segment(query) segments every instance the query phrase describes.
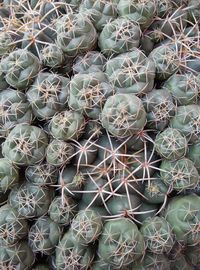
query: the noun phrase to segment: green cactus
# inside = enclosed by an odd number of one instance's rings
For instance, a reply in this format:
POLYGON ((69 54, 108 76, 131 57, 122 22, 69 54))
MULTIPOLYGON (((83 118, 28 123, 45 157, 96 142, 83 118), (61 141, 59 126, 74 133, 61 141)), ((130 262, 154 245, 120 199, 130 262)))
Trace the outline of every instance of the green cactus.
POLYGON ((3 73, 1 65, 0 66, 0 91, 7 89, 9 85, 8 84, 6 81, 5 74, 3 73))
POLYGON ((127 18, 132 21, 140 25, 142 29, 144 29, 148 27, 151 23, 152 22, 154 17, 156 14, 156 1, 142 0, 143 1, 139 0, 119 0, 118 7, 117 5, 118 11, 120 16, 127 18))
POLYGON ((55 222, 61 225, 65 225, 66 226, 70 224, 72 219, 73 219, 78 209, 78 203, 72 198, 68 196, 62 195, 64 196, 56 196, 52 202, 51 203, 49 207, 48 213, 51 219, 55 222))
POLYGON ((19 242, 14 245, 10 246, 0 246, 0 265, 1 269, 14 269, 27 270, 31 270, 34 263, 35 259, 34 255, 31 249, 25 241, 21 241, 23 242, 19 242))
POLYGON ((175 74, 171 76, 168 80, 164 82, 163 87, 168 89, 172 95, 174 99, 178 106, 187 105, 192 104, 197 102, 198 95, 200 91, 199 81, 200 83, 200 81, 198 77, 191 73, 192 74, 175 74))
POLYGON ((108 97, 112 96, 115 92, 113 88, 109 83, 104 73, 98 72, 99 73, 83 74, 81 73, 74 76, 71 81, 70 86, 70 92, 69 105, 73 110, 81 112, 88 117, 94 119, 99 119, 99 116, 108 97))
POLYGON ((175 260, 171 262, 171 269, 174 270, 194 270, 194 267, 188 263, 185 257, 183 256, 185 255, 182 255, 175 260))
POLYGON ((4 158, 0 158, 0 192, 6 192, 6 191, 11 189, 17 185, 19 181, 19 173, 18 168, 17 168, 10 162, 6 159, 4 158))
POLYGON ((177 196, 171 199, 168 204, 165 210, 164 211, 164 216, 165 218, 171 226, 175 235, 177 239, 177 240, 182 241, 186 244, 191 245, 195 245, 200 242, 199 241, 199 235, 200 213, 200 197, 195 194, 191 194, 189 195, 181 196, 177 196))
POLYGON ((51 120, 49 126, 50 132, 54 138, 61 140, 68 141, 68 140, 77 139, 81 136, 84 130, 85 126, 85 120, 82 114, 71 110, 67 110, 60 113, 54 115, 51 120))
POLYGON ((111 56, 127 52, 132 51, 133 48, 139 47, 140 41, 140 29, 138 25, 125 18, 118 18, 113 21, 107 23, 100 34, 98 41, 98 44, 102 52, 107 56, 111 56))
POLYGON ((15 45, 13 43, 13 36, 8 32, 4 32, 3 30, 0 34, 0 57, 7 55, 15 49, 15 45))
POLYGON ((32 120, 33 120, 33 116, 31 108, 29 102, 28 102, 25 94, 21 92, 9 89, 7 89, 0 92, 0 132, 1 136, 7 136, 10 130, 17 124, 22 123, 26 123, 31 124, 32 120))
POLYGON ((135 216, 136 221, 140 224, 144 224, 142 223, 148 219, 148 218, 152 218, 156 216, 156 215, 160 209, 159 210, 160 205, 156 204, 150 204, 147 202, 142 202, 140 206, 137 210, 137 214, 135 216))
POLYGON ((50 204, 54 196, 54 193, 52 189, 46 187, 42 187, 28 183, 25 183, 20 186, 16 188, 13 188, 9 195, 9 199, 8 200, 11 206, 18 211, 18 212, 22 217, 29 218, 33 218, 41 216, 47 213, 50 204))
POLYGON ((88 209, 84 210, 80 210, 74 219, 72 220, 70 230, 71 228, 71 233, 75 240, 77 244, 87 245, 90 243, 95 242, 95 241, 100 235, 103 227, 102 220, 101 216, 91 209, 88 209))
POLYGON ((60 167, 70 163, 70 162, 72 158, 75 153, 73 152, 75 151, 73 146, 71 144, 61 140, 59 140, 55 139, 51 141, 47 147, 46 152, 46 159, 49 164, 54 166, 56 167, 60 167))
POLYGON ((103 128, 101 124, 101 123, 96 120, 89 119, 86 123, 85 130, 83 131, 85 131, 83 135, 85 140, 90 138, 95 139, 93 140, 99 139, 99 138, 103 133, 103 128))
POLYGON ((19 49, 12 52, 6 57, 2 59, 0 63, 2 72, 5 74, 5 78, 7 83, 11 86, 17 89, 21 90, 25 90, 32 82, 39 72, 40 68, 40 63, 38 58, 30 52, 27 51, 22 49, 19 49))
POLYGON ((198 268, 199 268, 200 264, 200 256, 199 252, 200 244, 198 244, 194 246, 187 246, 185 253, 186 260, 190 263, 188 264, 190 264, 198 268))
POLYGON ((15 209, 8 204, 6 204, 0 207, 0 217, 1 215, 0 224, 0 241, 1 245, 12 245, 16 243, 24 238, 28 235, 28 223, 26 219, 21 216, 20 215, 15 209))
POLYGON ((106 59, 104 55, 100 52, 96 51, 90 51, 85 54, 86 55, 81 55, 77 56, 73 65, 73 70, 74 74, 81 73, 85 74, 92 73, 103 72, 106 61, 106 59))
POLYGON ((172 248, 174 243, 174 239, 173 235, 172 230, 169 223, 163 218, 159 217, 152 217, 154 218, 149 218, 144 221, 139 231, 143 234, 146 245, 149 250, 154 253, 159 254, 168 253, 172 248))
POLYGON ((50 217, 44 216, 43 217, 39 217, 37 220, 30 228, 28 236, 28 242, 33 252, 36 253, 41 252, 39 253, 49 255, 53 253, 59 241, 60 236, 61 238, 62 232, 60 226, 49 218, 50 217))
POLYGON ((69 230, 70 231, 66 232, 61 240, 58 244, 56 250, 56 269, 59 270, 70 270, 81 269, 88 270, 93 260, 94 256, 94 254, 91 247, 78 244, 75 240, 73 236, 71 235, 71 231, 69 230))
POLYGON ((41 164, 30 166, 28 166, 25 171, 25 176, 28 182, 33 184, 36 185, 43 186, 47 186, 52 185, 56 183, 58 179, 58 175, 59 173, 56 167, 53 166, 47 163, 43 163, 41 164))
POLYGON ((57 37, 57 44, 58 46, 67 56, 74 57, 79 54, 84 53, 88 51, 93 49, 96 45, 97 35, 96 31, 92 23, 89 18, 85 17, 83 14, 79 13, 78 14, 68 13, 69 14, 63 16, 57 20, 56 25, 56 30, 58 34, 57 37))
POLYGON ((167 128, 162 132, 157 134, 155 141, 155 148, 158 154, 163 158, 169 160, 174 160, 179 159, 185 156, 187 152, 187 141, 184 135, 183 137, 180 132, 176 129, 170 128, 171 127, 167 128))
POLYGON ((107 263, 119 268, 119 267, 124 266, 131 263, 136 260, 141 258, 144 253, 145 246, 144 245, 144 240, 142 235, 139 231, 135 223, 125 218, 120 218, 118 219, 106 221, 103 227, 102 233, 99 239, 98 251, 97 252, 100 258, 107 263))
POLYGON ((134 135, 139 131, 143 129, 146 123, 146 113, 141 100, 137 97, 133 95, 129 94, 117 94, 108 98, 105 104, 102 112, 101 117, 102 126, 115 137, 121 137, 121 138, 134 135))
POLYGON ((191 144, 196 143, 200 141, 200 105, 194 104, 193 105, 179 106, 177 109, 175 116, 171 119, 170 124, 171 127, 176 129, 179 130, 181 134, 186 136, 188 142, 193 143, 191 144))
POLYGON ((95 1, 91 0, 83 0, 80 5, 79 7, 79 11, 90 18, 93 23, 95 27, 98 31, 102 31, 103 27, 113 20, 117 17, 117 5, 111 0, 99 0, 95 1))
POLYGON ((153 61, 145 56, 139 49, 133 48, 131 52, 124 53, 112 58, 106 62, 106 74, 110 82, 115 88, 117 93, 124 93, 122 94, 128 93, 132 94, 141 95, 152 90, 154 84, 155 72, 155 65, 153 61))
POLYGON ((50 44, 46 46, 45 46, 41 52, 40 54, 40 58, 44 66, 46 66, 50 68, 55 69, 59 68, 63 66, 65 62, 65 58, 63 53, 61 49, 59 48, 54 44, 50 44))
POLYGON ((180 65, 180 61, 179 56, 177 52, 172 46, 170 48, 169 44, 164 44, 152 49, 154 50, 150 53, 149 58, 154 62, 156 69, 156 79, 160 80, 162 81, 167 79, 172 75, 179 69, 180 65))
POLYGON ((191 188, 193 188, 198 184, 199 180, 199 175, 197 170, 194 165, 194 163, 190 160, 186 158, 181 158, 183 159, 173 161, 163 160, 160 166, 160 176, 162 180, 166 185, 171 186, 171 188, 178 191, 182 191, 191 188))
POLYGON ((69 79, 59 75, 46 72, 40 72, 35 80, 33 84, 26 93, 34 114, 36 116, 40 119, 47 119, 51 118, 54 114, 67 108, 67 104, 69 96, 69 79))
POLYGON ((151 129, 155 129, 161 131, 163 131, 169 124, 170 119, 173 117, 176 111, 176 107, 173 101, 172 95, 167 91, 163 89, 153 89, 152 91, 146 94, 142 100, 143 102, 144 107, 147 113, 147 127, 151 129))
POLYGON ((5 157, 12 162, 21 166, 33 165, 44 159, 45 152, 48 142, 47 136, 43 130, 37 127, 26 124, 18 124, 10 132, 2 146, 2 152, 5 157))
POLYGON ((192 161, 193 161, 195 166, 199 173, 200 173, 200 142, 199 142, 189 145, 188 149, 187 158, 188 158, 192 161))

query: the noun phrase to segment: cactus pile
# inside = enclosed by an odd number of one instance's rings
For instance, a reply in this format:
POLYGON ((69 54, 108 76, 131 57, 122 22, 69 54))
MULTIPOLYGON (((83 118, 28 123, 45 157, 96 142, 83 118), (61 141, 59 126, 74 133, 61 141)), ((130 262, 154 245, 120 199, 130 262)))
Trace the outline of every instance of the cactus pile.
POLYGON ((0 0, 0 269, 7 270, 200 270, 200 80, 200 3, 196 0, 0 0))

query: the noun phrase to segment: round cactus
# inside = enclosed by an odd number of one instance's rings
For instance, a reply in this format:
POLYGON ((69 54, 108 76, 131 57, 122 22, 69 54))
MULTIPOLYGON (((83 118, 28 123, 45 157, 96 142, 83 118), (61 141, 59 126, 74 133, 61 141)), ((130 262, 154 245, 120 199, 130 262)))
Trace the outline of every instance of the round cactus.
POLYGON ((72 235, 77 243, 79 244, 86 245, 93 242, 98 238, 101 233, 102 227, 103 225, 101 216, 95 212, 96 211, 89 209, 85 209, 87 210, 83 210, 79 211, 75 218, 72 220, 71 227, 70 227, 72 235))
POLYGON ((105 71, 110 82, 115 88, 117 93, 130 93, 138 95, 143 95, 143 94, 152 90, 154 84, 155 72, 155 66, 152 60, 148 58, 137 48, 133 48, 131 52, 124 53, 117 56, 107 61, 106 66, 106 71, 105 71))
POLYGON ((157 152, 162 158, 170 160, 174 160, 179 159, 185 156, 187 151, 187 141, 185 137, 181 135, 181 134, 178 130, 168 127, 170 128, 167 128, 162 132, 158 134, 157 135, 155 141, 155 148, 157 152))
POLYGON ((119 18, 112 21, 110 22, 105 25, 99 37, 99 46, 102 52, 107 56, 115 55, 131 51, 134 48, 139 47, 140 39, 140 28, 134 23, 127 19, 123 18, 119 18))
POLYGON ((180 131, 181 134, 186 136, 187 140, 191 143, 196 143, 200 141, 200 105, 195 104, 193 105, 179 106, 177 109, 175 116, 171 119, 170 124, 171 127, 176 129, 180 131))
POLYGON ((179 196, 172 198, 164 212, 164 216, 165 218, 171 226, 175 235, 177 239, 177 240, 182 241, 189 245, 195 245, 200 242, 199 241, 199 234, 200 212, 200 197, 194 194, 190 194, 192 195, 179 196))
POLYGON ((50 205, 49 210, 48 212, 51 219, 55 222, 61 225, 65 225, 66 226, 70 224, 72 219, 73 219, 78 209, 78 204, 75 200, 70 197, 64 195, 62 196, 56 196, 50 205))
POLYGON ((174 103, 173 104, 173 99, 170 93, 170 92, 167 91, 163 89, 153 89, 151 92, 147 93, 143 99, 142 99, 144 107, 147 113, 147 127, 153 129, 151 128, 162 131, 163 130, 168 126, 170 119, 174 116, 176 109, 176 107, 174 103))
POLYGON ((40 72, 35 80, 33 84, 26 93, 34 114, 36 116, 40 119, 47 119, 51 118, 54 114, 67 108, 67 104, 69 96, 69 79, 58 75, 46 72, 40 72))
POLYGON ((121 137, 131 136, 135 134, 139 131, 143 129, 146 123, 146 113, 141 100, 137 97, 133 95, 129 94, 117 94, 108 98, 105 104, 102 112, 101 117, 102 126, 115 137, 121 137))
POLYGON ((38 58, 30 52, 26 51, 28 50, 19 49, 12 52, 6 57, 1 61, 0 66, 1 64, 1 69, 5 75, 5 78, 8 84, 13 87, 20 90, 24 90, 31 84, 33 80, 37 75, 40 69, 40 63, 38 58))
POLYGON ((44 159, 45 152, 48 142, 47 136, 43 130, 37 127, 26 124, 17 124, 11 131, 3 144, 2 148, 2 152, 4 156, 9 160, 14 163, 22 166, 26 166, 35 164, 44 159))
POLYGON ((54 44, 49 44, 49 45, 44 47, 40 55, 40 58, 42 62, 44 65, 45 66, 55 69, 59 68, 63 66, 65 61, 65 57, 61 49, 59 48, 54 44))
POLYGON ((36 222, 32 225, 29 231, 28 237, 28 241, 31 248, 34 253, 40 252, 40 253, 44 254, 49 255, 53 253, 58 243, 62 233, 60 226, 49 218, 49 217, 44 216, 39 218, 38 218, 36 222))
POLYGON ((0 192, 6 192, 6 191, 11 189, 17 185, 19 180, 19 173, 17 168, 10 162, 6 159, 4 158, 0 158, 0 192))
POLYGON ((79 7, 79 11, 90 18, 93 23, 95 27, 98 31, 101 31, 105 25, 106 25, 111 21, 117 17, 117 5, 111 0, 95 0, 97 1, 89 0, 83 0, 80 5, 79 7))
POLYGON ((14 245, 9 246, 3 245, 0 246, 0 265, 2 269, 22 269, 31 270, 34 263, 35 259, 34 255, 31 249, 27 243, 28 242, 23 241, 21 242, 19 242, 14 245))
POLYGON ((73 67, 73 70, 74 74, 81 73, 85 74, 92 73, 103 72, 106 61, 106 59, 104 55, 100 52, 96 51, 89 51, 84 55, 80 55, 76 57, 73 67))
POLYGON ((115 91, 114 90, 107 80, 106 75, 101 72, 96 73, 86 74, 78 74, 73 77, 70 84, 70 93, 69 106, 74 110, 81 112, 88 117, 94 119, 98 119, 101 112, 103 108, 104 104, 108 98, 108 97, 113 95, 115 91))
POLYGON ((199 173, 200 173, 200 142, 196 143, 195 143, 191 145, 189 145, 188 150, 187 156, 190 160, 194 162, 194 164, 199 173))
POLYGON ((19 215, 19 213, 12 207, 8 204, 4 204, 6 205, 0 207, 0 217, 1 215, 0 223, 0 241, 1 245, 3 244, 8 245, 12 245, 26 237, 28 233, 28 223, 26 219, 19 215))
POLYGON ((61 140, 68 141, 68 140, 77 139, 81 136, 84 130, 85 126, 85 120, 82 114, 78 112, 70 110, 67 110, 60 113, 54 115, 51 120, 49 126, 50 132, 54 138, 61 140))
POLYGON ((127 265, 140 258, 144 255, 144 249, 145 249, 143 237, 139 231, 135 223, 125 218, 121 218, 113 220, 106 221, 103 227, 101 235, 99 239, 98 254, 101 259, 107 263, 112 265, 116 267, 119 267, 127 265))
POLYGON ((9 89, 3 90, 5 91, 0 92, 0 134, 3 136, 7 136, 10 130, 16 125, 20 123, 26 123, 31 124, 33 117, 32 111, 29 103, 27 100, 26 95, 21 92, 9 89))
POLYGON ((15 49, 15 45, 13 43, 13 39, 12 35, 8 32, 6 32, 2 31, 0 34, 0 57, 7 55, 15 49))
POLYGON ((26 218, 33 218, 41 216, 47 213, 50 204, 52 200, 54 195, 52 190, 46 187, 42 187, 28 183, 25 183, 18 187, 13 189, 12 190, 9 195, 9 202, 12 207, 17 210, 20 215, 26 218))
POLYGON ((60 49, 67 55, 71 57, 75 57, 77 55, 88 51, 94 48, 96 44, 97 36, 96 30, 95 29, 92 23, 89 18, 85 17, 83 14, 79 13, 78 14, 68 13, 69 14, 63 16, 59 19, 57 20, 56 25, 56 29, 58 34, 57 37, 57 44, 60 49))
POLYGON ((61 240, 58 244, 56 250, 56 268, 57 270, 61 270, 88 269, 92 262, 94 257, 93 251, 92 251, 91 247, 78 244, 74 238, 71 234, 71 233, 70 229, 68 232, 66 232, 61 240))
POLYGON ((35 185, 44 186, 52 185, 56 183, 58 179, 58 172, 57 168, 47 163, 43 163, 41 164, 30 166, 28 166, 25 171, 25 176, 28 182, 29 182, 35 185))

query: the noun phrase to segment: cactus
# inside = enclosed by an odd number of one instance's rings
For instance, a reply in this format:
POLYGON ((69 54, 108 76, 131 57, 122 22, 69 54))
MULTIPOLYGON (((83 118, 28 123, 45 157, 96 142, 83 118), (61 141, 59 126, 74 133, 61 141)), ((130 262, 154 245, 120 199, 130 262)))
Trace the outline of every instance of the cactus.
POLYGON ((1 92, 0 93, 0 132, 1 136, 7 136, 10 130, 16 125, 20 123, 26 123, 31 124, 33 117, 32 111, 28 102, 25 94, 21 92, 9 89, 7 89, 1 92))
POLYGON ((64 270, 66 269, 70 270, 79 269, 83 269, 88 270, 93 260, 94 256, 93 252, 91 247, 78 244, 75 240, 73 236, 72 237, 71 232, 70 230, 65 233, 63 237, 58 244, 56 250, 56 269, 60 270, 64 270))
POLYGON ((199 173, 200 173, 200 142, 196 143, 195 143, 191 145, 189 145, 187 156, 187 158, 188 158, 192 161, 193 161, 195 166, 199 173))
POLYGON ((44 217, 39 217, 36 222, 32 225, 29 231, 28 237, 28 241, 31 248, 34 253, 41 252, 39 253, 44 254, 49 255, 53 253, 59 241, 60 236, 61 238, 62 232, 60 226, 49 218, 50 217, 42 216, 44 217))
POLYGON ((155 15, 156 11, 156 1, 142 0, 143 1, 139 0, 119 0, 118 6, 117 6, 120 16, 127 18, 132 21, 140 25, 142 29, 144 29, 150 25, 155 15))
POLYGON ((137 97, 130 94, 117 94, 108 98, 105 104, 102 112, 101 117, 102 126, 115 137, 121 137, 121 138, 134 135, 139 131, 143 129, 146 123, 146 113, 142 104, 142 101, 137 97))
POLYGON ((27 89, 39 72, 40 68, 40 63, 37 57, 30 52, 27 51, 22 49, 19 49, 12 52, 6 57, 2 59, 0 63, 2 72, 5 74, 5 78, 7 83, 11 86, 17 89, 22 90, 23 90, 27 89))
POLYGON ((143 95, 143 94, 152 90, 154 84, 155 72, 155 66, 152 60, 148 58, 137 48, 133 48, 131 52, 121 54, 107 61, 106 66, 106 71, 105 69, 106 74, 109 79, 110 83, 115 87, 117 93, 124 93, 122 94, 129 93, 139 95, 143 95))
POLYGON ((77 243, 83 245, 87 245, 90 243, 95 242, 96 239, 100 236, 103 225, 101 216, 91 209, 85 209, 87 210, 83 210, 79 211, 75 218, 72 220, 70 230, 71 228, 71 233, 74 238, 76 242, 77 243))
POLYGON ((143 234, 146 245, 149 250, 154 253, 159 254, 168 253, 172 248, 174 243, 174 239, 173 235, 172 230, 169 223, 163 218, 159 217, 152 217, 154 218, 149 218, 145 220, 140 229, 140 232, 143 234))
POLYGON ((171 127, 176 129, 180 131, 181 134, 186 136, 188 142, 192 143, 196 143, 200 141, 200 134, 199 130, 200 126, 200 106, 196 104, 192 105, 180 106, 177 109, 175 116, 171 119, 170 124, 171 127))
POLYGON ((40 58, 44 66, 51 67, 49 68, 55 69, 59 68, 63 66, 65 62, 65 57, 61 49, 59 48, 54 44, 49 44, 49 45, 44 47, 40 54, 40 58))
POLYGON ((57 140, 55 139, 51 141, 47 147, 46 152, 46 159, 49 164, 54 166, 56 167, 60 167, 65 165, 69 163, 72 158, 74 154, 74 147, 70 144, 61 140, 57 140))
POLYGON ((12 245, 25 238, 28 234, 28 223, 26 219, 19 215, 19 213, 12 207, 8 204, 6 204, 0 207, 0 209, 1 220, 0 221, 0 241, 1 245, 12 245))
POLYGON ((52 202, 51 203, 49 207, 48 213, 51 219, 55 222, 61 225, 65 225, 66 226, 70 224, 72 219, 73 219, 78 209, 78 203, 72 198, 68 196, 68 197, 64 195, 65 196, 56 196, 52 202))
POLYGON ((141 258, 144 253, 144 242, 142 234, 139 231, 135 223, 125 218, 120 218, 118 219, 106 221, 103 227, 102 233, 99 239, 98 252, 99 257, 104 261, 109 264, 110 264, 114 267, 119 267, 124 266, 131 263, 136 260, 141 258))
POLYGON ((127 52, 132 51, 133 48, 139 47, 140 41, 140 28, 134 23, 127 19, 123 18, 118 18, 106 24, 101 32, 98 40, 99 42, 98 44, 102 52, 107 56, 115 55, 127 52))
POLYGON ((50 132, 55 139, 57 139, 66 141, 74 139, 78 139, 83 133, 85 126, 85 120, 82 114, 81 113, 70 110, 66 110, 53 116, 50 122, 49 127, 50 132))
POLYGON ((36 116, 40 119, 47 119, 51 118, 54 114, 67 108, 67 104, 69 96, 69 79, 59 75, 46 72, 40 72, 35 80, 33 84, 26 93, 34 114, 36 116))
POLYGON ((13 44, 13 38, 11 34, 7 32, 3 32, 3 30, 0 34, 0 57, 7 55, 15 49, 15 46, 13 44))
POLYGON ((200 205, 200 197, 194 194, 189 195, 173 197, 171 200, 168 204, 164 212, 164 216, 165 218, 171 226, 176 237, 178 241, 182 241, 186 244, 191 245, 195 245, 200 242, 199 241, 199 233, 200 213, 199 209, 200 205))
POLYGON ((173 99, 170 93, 170 92, 167 91, 163 89, 153 89, 152 91, 146 94, 142 100, 143 102, 144 107, 147 113, 147 127, 153 129, 159 130, 161 131, 165 129, 169 124, 170 119, 173 117, 176 111, 176 107, 174 103, 173 104, 173 99))
POLYGON ((107 80, 106 75, 101 72, 96 73, 86 74, 78 74, 73 77, 70 84, 70 91, 69 106, 74 110, 81 112, 88 117, 94 119, 98 119, 101 112, 107 99, 114 94, 114 90, 107 80))
POLYGON ((53 190, 50 189, 46 187, 42 187, 38 186, 28 183, 25 183, 20 186, 16 188, 12 189, 12 191, 10 192, 8 201, 13 208, 16 209, 21 216, 27 218, 35 218, 43 215, 47 213, 50 204, 52 200, 54 195, 53 190))
POLYGON ((6 159, 4 158, 0 158, 0 192, 6 192, 6 191, 11 189, 17 185, 19 181, 19 173, 17 168, 10 162, 6 159))
POLYGON ((2 152, 5 157, 12 162, 21 166, 33 165, 44 159, 45 152, 48 142, 47 136, 42 129, 37 127, 26 124, 17 124, 11 131, 3 144, 2 148, 2 152))
POLYGON ((193 104, 197 102, 198 95, 200 90, 199 83, 199 78, 196 76, 192 74, 183 74, 185 75, 178 74, 174 74, 166 81, 164 83, 163 87, 168 89, 172 95, 174 99, 178 106, 193 104))
POLYGON ((14 269, 31 270, 34 263, 35 259, 34 255, 31 249, 25 241, 21 241, 23 242, 19 242, 14 245, 10 246, 1 245, 0 248, 0 265, 1 269, 14 269))
POLYGON ((96 51, 90 51, 85 54, 86 55, 81 55, 77 56, 74 62, 73 66, 73 70, 74 74, 81 73, 85 74, 92 73, 103 72, 106 61, 106 59, 104 55, 100 52, 96 51))
POLYGON ((52 185, 56 183, 58 179, 58 172, 57 168, 47 163, 43 163, 37 165, 29 166, 26 168, 25 173, 26 180, 30 183, 35 184, 33 185, 45 186, 52 185))
POLYGON ((157 135, 155 141, 155 148, 158 154, 163 158, 169 160, 174 160, 179 159, 185 156, 187 152, 187 141, 185 137, 181 135, 181 134, 178 130, 168 127, 170 128, 167 128, 162 132, 158 134, 157 135))
POLYGON ((96 44, 97 36, 96 30, 95 29, 92 23, 89 18, 85 17, 82 13, 77 14, 69 13, 68 14, 61 17, 61 18, 57 20, 56 25, 56 30, 58 34, 57 37, 57 44, 58 46, 67 56, 74 57, 79 54, 86 52, 94 48, 96 44))
POLYGON ((93 23, 95 27, 98 31, 102 31, 103 27, 113 20, 117 17, 117 5, 111 0, 99 0, 95 1, 91 0, 83 0, 80 5, 79 7, 79 11, 90 18, 93 23))

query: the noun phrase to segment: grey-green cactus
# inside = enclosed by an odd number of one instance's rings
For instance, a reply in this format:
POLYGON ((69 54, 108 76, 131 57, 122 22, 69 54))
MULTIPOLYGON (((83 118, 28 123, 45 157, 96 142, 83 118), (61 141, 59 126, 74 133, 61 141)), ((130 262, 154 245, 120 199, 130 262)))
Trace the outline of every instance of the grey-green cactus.
POLYGON ((197 143, 196 143, 189 145, 188 150, 187 156, 190 160, 194 162, 194 164, 199 173, 200 173, 200 142, 199 142, 197 143))
POLYGON ((5 192, 11 189, 17 185, 19 181, 19 172, 18 168, 14 166, 11 162, 4 158, 0 158, 0 192, 5 192))
POLYGON ((10 132, 2 146, 2 152, 5 157, 12 162, 19 165, 24 166, 33 165, 44 159, 46 148, 48 143, 48 139, 46 134, 42 129, 35 126, 32 126, 28 124, 18 124, 10 132))

